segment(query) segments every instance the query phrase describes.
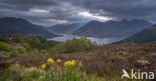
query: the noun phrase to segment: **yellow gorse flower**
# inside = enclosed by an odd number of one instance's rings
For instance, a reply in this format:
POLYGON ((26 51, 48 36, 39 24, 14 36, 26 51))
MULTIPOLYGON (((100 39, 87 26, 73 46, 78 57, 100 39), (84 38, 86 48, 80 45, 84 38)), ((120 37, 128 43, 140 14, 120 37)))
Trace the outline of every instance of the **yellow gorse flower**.
POLYGON ((70 65, 70 61, 66 61, 65 63, 64 61, 64 65, 65 67, 70 65))
POLYGON ((42 64, 41 67, 43 69, 47 68, 46 67, 46 64, 42 64))
POLYGON ((61 59, 57 59, 58 64, 59 63, 63 61, 61 59))
POLYGON ((76 65, 76 61, 74 60, 70 61, 66 61, 64 64, 65 68, 67 66, 75 66, 76 65))
POLYGON ((51 58, 50 58, 47 60, 48 64, 53 64, 55 61, 51 58))
POLYGON ((76 61, 74 60, 73 61, 72 59, 71 64, 73 67, 76 63, 76 61))

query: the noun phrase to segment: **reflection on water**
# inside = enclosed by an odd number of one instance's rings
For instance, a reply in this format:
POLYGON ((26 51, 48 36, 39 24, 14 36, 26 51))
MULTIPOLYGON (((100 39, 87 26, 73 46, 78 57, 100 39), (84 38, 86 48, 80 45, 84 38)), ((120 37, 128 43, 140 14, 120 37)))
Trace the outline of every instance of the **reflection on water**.
MULTIPOLYGON (((115 42, 116 42, 122 39, 123 38, 113 38, 115 37, 111 38, 104 38, 90 37, 86 37, 92 41, 94 41, 99 45, 105 44, 109 44, 115 42)), ((61 42, 64 42, 69 39, 69 40, 73 38, 79 38, 82 36, 74 35, 63 34, 63 36, 61 37, 57 37, 50 39, 47 40, 53 40, 61 42)))

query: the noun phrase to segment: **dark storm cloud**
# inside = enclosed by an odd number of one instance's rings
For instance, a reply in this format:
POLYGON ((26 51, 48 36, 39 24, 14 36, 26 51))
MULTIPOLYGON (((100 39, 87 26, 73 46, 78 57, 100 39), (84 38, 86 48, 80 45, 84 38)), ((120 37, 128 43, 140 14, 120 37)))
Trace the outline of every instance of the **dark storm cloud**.
POLYGON ((124 18, 141 18, 152 19, 148 16, 151 16, 155 18, 156 18, 155 13, 156 15, 156 1, 154 0, 78 0, 76 3, 74 0, 70 0, 71 3, 78 6, 80 5, 81 6, 84 8, 89 9, 89 11, 94 13, 95 12, 102 11, 104 12, 99 13, 100 15, 113 17, 121 19, 124 18), (107 13, 104 13, 105 12, 107 13), (147 18, 148 17, 150 18, 147 18))
POLYGON ((9 8, 23 10, 28 10, 33 7, 46 7, 52 5, 57 5, 59 4, 54 1, 56 0, 1 0, 1 7, 3 7, 7 8, 8 7, 9 8))
POLYGON ((15 17, 21 17, 31 21, 38 24, 49 25, 51 25, 59 23, 66 23, 79 22, 83 22, 88 21, 93 19, 102 21, 107 19, 108 18, 116 20, 119 20, 124 18, 131 19, 145 19, 154 22, 156 21, 156 1, 154 0, 0 0, 0 17, 4 17, 8 16, 15 17))

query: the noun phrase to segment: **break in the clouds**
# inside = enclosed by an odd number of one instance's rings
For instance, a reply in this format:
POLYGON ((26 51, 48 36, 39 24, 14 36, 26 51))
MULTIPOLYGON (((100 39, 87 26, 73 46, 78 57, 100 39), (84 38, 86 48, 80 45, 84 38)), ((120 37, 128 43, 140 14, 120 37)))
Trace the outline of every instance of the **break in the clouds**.
POLYGON ((130 19, 144 19, 152 22, 156 22, 156 0, 0 0, 0 17, 20 17, 28 20, 34 23, 42 25, 51 26, 49 25, 68 23, 78 23, 87 22, 91 20, 96 20, 104 22, 109 20, 113 20, 130 19))

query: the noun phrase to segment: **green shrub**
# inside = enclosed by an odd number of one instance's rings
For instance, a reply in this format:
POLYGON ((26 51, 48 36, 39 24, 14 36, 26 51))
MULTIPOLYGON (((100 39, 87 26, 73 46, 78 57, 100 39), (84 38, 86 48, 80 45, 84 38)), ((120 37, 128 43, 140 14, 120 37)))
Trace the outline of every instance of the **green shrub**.
POLYGON ((17 43, 20 43, 21 41, 21 39, 17 38, 16 38, 13 40, 17 43))
POLYGON ((18 53, 14 52, 10 54, 10 58, 12 58, 18 56, 18 53))
POLYGON ((40 51, 42 54, 48 54, 50 52, 48 50, 44 50, 44 49, 40 51))
POLYGON ((66 51, 65 48, 65 44, 63 43, 61 43, 57 45, 52 49, 52 53, 62 53, 66 51))
POLYGON ((35 54, 39 54, 39 50, 37 49, 33 49, 33 53, 35 54))
POLYGON ((30 43, 31 47, 39 49, 42 49, 42 43, 41 43, 38 41, 32 40, 30 43))
POLYGON ((25 49, 26 47, 27 52, 28 51, 32 50, 31 46, 27 43, 23 43, 22 45, 25 49))
POLYGON ((18 49, 19 53, 24 54, 27 52, 26 49, 22 48, 20 48, 18 49))
POLYGON ((35 70, 31 71, 25 71, 24 74, 25 78, 27 78, 38 79, 41 75, 41 73, 39 71, 35 70))
POLYGON ((83 37, 79 39, 75 38, 71 39, 73 40, 68 40, 64 43, 61 43, 57 45, 53 48, 53 53, 58 53, 69 52, 73 52, 82 51, 94 48, 97 46, 96 42, 93 42, 85 37, 83 37))
POLYGON ((50 40, 50 41, 44 39, 40 39, 40 41, 33 40, 29 42, 29 45, 33 48, 35 48, 39 50, 46 49, 47 50, 51 49, 56 45, 60 43, 55 41, 50 40))
POLYGON ((4 42, 0 42, 0 50, 9 52, 13 50, 13 48, 6 43, 4 42))

